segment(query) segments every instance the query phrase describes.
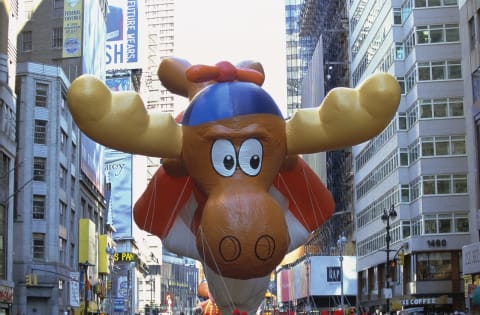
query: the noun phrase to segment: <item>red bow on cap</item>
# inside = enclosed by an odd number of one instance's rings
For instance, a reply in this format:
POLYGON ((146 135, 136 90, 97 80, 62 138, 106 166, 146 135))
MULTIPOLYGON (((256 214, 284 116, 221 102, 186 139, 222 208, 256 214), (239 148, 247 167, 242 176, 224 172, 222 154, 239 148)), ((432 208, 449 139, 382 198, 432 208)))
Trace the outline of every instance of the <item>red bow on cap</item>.
POLYGON ((260 72, 253 69, 243 68, 237 68, 229 62, 225 61, 221 61, 214 66, 202 65, 194 65, 189 67, 186 71, 186 76, 189 81, 195 83, 207 82, 213 80, 219 82, 239 81, 255 83, 260 86, 264 83, 264 75, 260 72))

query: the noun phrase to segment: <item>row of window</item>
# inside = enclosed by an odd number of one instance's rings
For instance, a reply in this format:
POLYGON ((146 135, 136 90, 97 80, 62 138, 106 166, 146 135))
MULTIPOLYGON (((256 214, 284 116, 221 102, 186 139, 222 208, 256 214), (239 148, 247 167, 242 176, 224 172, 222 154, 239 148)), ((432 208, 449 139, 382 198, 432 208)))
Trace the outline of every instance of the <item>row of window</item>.
MULTIPOLYGON (((357 38, 354 41, 351 47, 352 53, 352 58, 355 58, 361 47, 365 39, 370 32, 373 25, 378 17, 382 7, 388 2, 377 0, 374 4, 369 11, 364 23, 361 29, 358 34, 357 38)), ((351 28, 351 33, 353 33, 353 28, 351 28)))
POLYGON ((356 186, 357 199, 361 198, 380 182, 384 180, 388 176, 394 172, 398 166, 408 166, 415 162, 421 158, 426 157, 457 156, 462 156, 466 154, 466 147, 465 136, 459 135, 457 136, 445 136, 423 137, 419 138, 407 148, 400 148, 389 155, 370 173, 356 186))
POLYGON ((385 39, 392 28, 391 26, 392 22, 391 20, 391 16, 386 16, 381 26, 379 27, 377 32, 367 48, 365 53, 360 60, 357 66, 353 72, 352 75, 353 84, 356 85, 359 81, 361 77, 364 73, 383 43, 385 43, 385 39))
MULTIPOLYGON (((422 235, 443 234, 469 233, 469 220, 467 211, 460 213, 441 213, 430 215, 422 215, 410 221, 408 220, 401 220, 394 223, 390 226, 390 236, 392 244, 406 239, 412 236, 422 235)), ((385 230, 381 230, 371 235, 363 240, 357 242, 357 254, 360 256, 364 256, 377 251, 382 248, 386 247, 385 230)))
MULTIPOLYGON (((53 28, 51 32, 51 48, 56 49, 62 49, 63 45, 63 30, 62 26, 57 28, 53 28)), ((28 52, 33 50, 34 49, 33 44, 33 38, 32 31, 23 31, 21 34, 21 48, 23 52, 28 52)))
POLYGON ((379 183, 391 174, 400 166, 405 166, 407 167, 422 157, 460 156, 466 155, 465 135, 458 136, 446 136, 424 137, 418 139, 411 145, 407 148, 399 148, 391 153, 371 172, 361 181, 357 184, 355 188, 357 199, 361 198, 365 195, 379 183))
MULTIPOLYGON (((454 252, 448 251, 430 251, 428 252, 419 252, 413 253, 412 262, 414 268, 414 274, 407 272, 405 274, 407 282, 415 281, 452 280, 453 274, 454 266, 458 266, 458 277, 461 277, 463 271, 462 268, 462 263, 461 250, 457 256, 454 252)), ((379 285, 383 281, 379 281, 379 277, 382 277, 384 273, 380 272, 374 268, 369 268, 371 269, 361 271, 359 282, 362 295, 367 296, 369 292, 376 290, 377 292, 379 289, 379 285)), ((397 281, 403 272, 401 266, 397 264, 391 275, 393 281, 397 281)))
MULTIPOLYGON (((390 67, 394 60, 404 60, 412 51, 415 45, 422 45, 436 43, 445 43, 460 42, 459 28, 459 24, 436 24, 430 25, 416 26, 406 38, 404 42, 396 42, 394 47, 391 47, 383 58, 379 65, 379 70, 386 71, 390 67)), ((356 85, 359 81, 366 70, 377 51, 388 31, 387 26, 388 28, 391 22, 387 17, 382 26, 380 31, 372 42, 356 68, 353 72, 352 75, 353 84, 356 85)))
POLYGON ((382 181, 391 174, 398 168, 399 162, 397 151, 392 151, 386 158, 380 162, 376 168, 372 171, 362 180, 355 186, 356 198, 358 200, 364 196, 382 181))
MULTIPOLYGON (((360 153, 355 157, 355 170, 359 171, 375 154, 394 135, 397 130, 408 130, 413 127, 418 120, 436 119, 443 118, 457 118, 464 117, 463 102, 463 98, 440 98, 436 99, 422 99, 418 100, 408 109, 406 113, 398 113, 398 127, 395 119, 376 137, 370 141, 360 153)), ((432 156, 457 155, 465 153, 465 143, 464 136, 459 136, 448 140, 451 144, 448 148, 439 144, 438 150, 433 148, 434 151, 427 145, 415 154, 415 143, 409 147, 410 155, 409 162, 406 164, 401 161, 401 165, 407 165, 416 161, 420 156, 432 156)), ((436 136, 434 142, 445 142, 446 140, 436 136)), ((422 142, 429 142, 426 137, 422 142)))
POLYGON ((468 193, 467 178, 467 174, 443 174, 439 175, 425 175, 417 178, 409 184, 401 184, 391 189, 371 203, 363 210, 358 212, 356 219, 356 224, 359 229, 378 219, 383 214, 384 210, 395 204, 402 203, 410 203, 422 196, 435 195, 462 194, 468 193))
MULTIPOLYGON (((46 259, 46 234, 42 233, 32 233, 32 259, 42 261, 46 259)), ((74 266, 76 262, 74 261, 75 253, 75 244, 73 243, 70 244, 69 259, 67 262, 66 252, 67 248, 67 240, 59 236, 59 262, 65 264, 69 265, 74 266)))

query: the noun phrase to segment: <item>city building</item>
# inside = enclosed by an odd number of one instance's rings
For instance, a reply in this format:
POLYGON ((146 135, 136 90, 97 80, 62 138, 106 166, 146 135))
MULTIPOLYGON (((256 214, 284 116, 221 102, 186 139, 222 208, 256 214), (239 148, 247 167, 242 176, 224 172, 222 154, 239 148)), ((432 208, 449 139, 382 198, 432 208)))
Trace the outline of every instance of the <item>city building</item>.
MULTIPOLYGON (((314 312, 332 312, 340 308, 356 307, 356 275, 351 272, 355 267, 355 248, 352 242, 353 228, 353 200, 350 188, 353 184, 351 151, 349 147, 342 150, 332 151, 316 154, 304 155, 305 159, 316 172, 333 195, 336 205, 334 215, 315 231, 303 247, 288 255, 276 271, 277 293, 279 311, 314 312), (321 275, 327 270, 338 271, 337 276, 345 271, 345 283, 341 283, 338 278, 328 278, 321 275), (348 240, 340 252, 337 246, 337 241, 342 235, 348 240), (346 255, 346 267, 342 269, 339 256, 346 255)), ((329 90, 338 86, 348 86, 349 80, 347 10, 346 1, 319 1, 286 1, 287 59, 288 112, 291 116, 297 108, 318 107, 329 90)))
POLYGON ((103 179, 101 154, 102 148, 80 133, 69 113, 66 102, 66 92, 71 81, 83 72, 105 77, 105 50, 102 44, 105 33, 106 1, 58 1, 12 1, 12 12, 19 15, 16 33, 17 83, 15 89, 17 99, 16 124, 17 164, 15 168, 14 209, 12 229, 19 244, 12 248, 14 291, 12 313, 29 313, 36 312, 48 314, 69 313, 76 311, 97 311, 102 298, 102 293, 97 294, 94 288, 101 288, 109 269, 102 271, 99 260, 106 249, 99 251, 97 235, 108 234, 104 218, 105 201, 103 195, 103 179), (80 249, 80 240, 83 236, 92 241, 88 247, 80 249), (80 228, 80 222, 88 222, 84 230, 80 228))
POLYGON ((13 229, 14 203, 15 186, 14 188, 16 160, 16 144, 15 140, 16 124, 16 97, 14 93, 15 89, 16 41, 16 28, 18 20, 18 12, 13 10, 17 8, 11 5, 14 1, 0 0, 0 219, 1 230, 0 235, 1 244, 0 249, 0 313, 7 314, 12 314, 11 304, 13 303, 14 287, 14 283, 12 267, 13 263, 12 255, 9 254, 12 250, 14 246, 13 229))
POLYGON ((480 204, 478 199, 479 189, 479 173, 478 166, 479 160, 480 102, 480 88, 479 84, 480 76, 479 70, 480 64, 480 17, 479 13, 480 5, 475 1, 467 0, 469 1, 459 1, 460 13, 460 37, 462 45, 462 64, 464 71, 463 75, 464 81, 464 98, 466 130, 466 144, 468 155, 468 185, 470 200, 470 243, 462 248, 463 273, 465 293, 464 295, 466 307, 470 309, 471 313, 475 313, 480 311, 478 300, 474 300, 480 291, 480 263, 478 254, 480 250, 478 217, 480 204))
POLYGON ((462 62, 459 7, 458 0, 418 1, 376 1, 354 0, 349 2, 348 18, 350 30, 349 47, 351 66, 351 86, 357 86, 372 73, 383 71, 393 74, 401 84, 402 96, 396 117, 377 137, 353 148, 354 170, 355 238, 357 259, 359 312, 420 311, 426 313, 449 313, 466 310, 462 272, 462 246, 470 243, 474 227, 470 204, 472 191, 468 184, 469 173, 467 155, 470 149, 466 139, 466 116, 471 115, 466 105, 463 79, 471 71, 462 62))

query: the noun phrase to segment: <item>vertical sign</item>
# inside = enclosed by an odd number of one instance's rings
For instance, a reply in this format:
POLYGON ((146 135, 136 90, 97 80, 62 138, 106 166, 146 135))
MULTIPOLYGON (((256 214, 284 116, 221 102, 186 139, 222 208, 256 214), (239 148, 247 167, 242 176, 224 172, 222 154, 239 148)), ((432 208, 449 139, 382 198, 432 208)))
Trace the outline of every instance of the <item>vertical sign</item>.
POLYGON ((83 12, 82 10, 83 0, 64 0, 64 10, 63 33, 63 50, 62 54, 63 58, 76 57, 80 57, 82 52, 81 48, 82 28, 82 18, 83 12))
POLYGON ((106 181, 111 189, 110 194, 110 198, 108 202, 108 212, 107 217, 112 219, 112 222, 107 222, 115 227, 114 238, 132 238, 132 232, 133 217, 132 208, 132 198, 131 194, 132 188, 132 154, 117 151, 106 147, 104 169, 106 181))
POLYGON ((80 298, 79 285, 80 273, 78 272, 70 272, 70 282, 69 280, 70 288, 70 306, 73 307, 80 307, 80 298))
POLYGON ((139 51, 139 22, 138 17, 139 13, 138 6, 138 0, 131 0, 127 1, 119 0, 108 0, 107 28, 106 59, 107 69, 132 69, 141 68, 138 55, 139 51))

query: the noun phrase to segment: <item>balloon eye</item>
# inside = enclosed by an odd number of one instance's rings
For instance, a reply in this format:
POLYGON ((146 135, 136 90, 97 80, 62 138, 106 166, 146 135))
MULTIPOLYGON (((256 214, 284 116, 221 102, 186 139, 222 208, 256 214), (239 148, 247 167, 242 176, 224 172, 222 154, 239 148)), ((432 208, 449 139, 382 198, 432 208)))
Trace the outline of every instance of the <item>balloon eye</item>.
POLYGON ((230 170, 235 166, 235 162, 234 158, 230 155, 226 156, 225 157, 223 163, 224 163, 224 167, 228 170, 230 170))
POLYGON ((235 173, 237 163, 236 158, 236 154, 234 145, 230 141, 223 139, 219 139, 214 141, 211 151, 211 162, 214 169, 219 175, 227 177, 231 176, 235 173))
POLYGON ((251 176, 256 176, 260 172, 262 163, 263 153, 263 149, 262 145, 260 141, 252 138, 244 141, 241 145, 239 150, 238 161, 240 167, 242 171, 251 176))
POLYGON ((260 163, 260 157, 257 155, 253 156, 252 156, 250 160, 250 165, 252 169, 257 169, 259 167, 260 163))

